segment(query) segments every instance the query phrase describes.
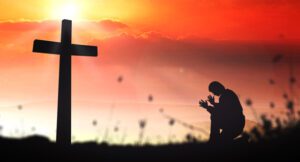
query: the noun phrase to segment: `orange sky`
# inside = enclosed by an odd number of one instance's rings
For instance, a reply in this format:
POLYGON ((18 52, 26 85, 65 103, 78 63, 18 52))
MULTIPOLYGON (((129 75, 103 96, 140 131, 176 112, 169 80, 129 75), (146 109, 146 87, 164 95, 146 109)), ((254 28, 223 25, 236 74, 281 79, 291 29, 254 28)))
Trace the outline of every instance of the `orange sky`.
MULTIPOLYGON (((208 95, 207 86, 211 80, 219 80, 239 94, 243 103, 248 98, 253 99, 255 108, 260 112, 269 112, 269 102, 276 100, 279 108, 274 112, 278 113, 284 110, 284 101, 281 96, 288 90, 287 80, 288 76, 288 56, 292 55, 295 66, 295 75, 299 74, 298 59, 300 34, 299 29, 299 22, 300 14, 297 10, 300 6, 299 2, 295 0, 275 0, 271 2, 267 0, 222 0, 199 1, 195 0, 160 1, 156 0, 123 1, 122 0, 82 1, 27 0, 29 1, 0 1, 0 21, 0 106, 4 107, 0 111, 0 120, 4 128, 3 135, 20 136, 22 130, 28 134, 37 133, 49 136, 53 139, 55 131, 58 76, 58 56, 32 53, 32 44, 34 39, 41 39, 59 41, 61 15, 73 18, 73 43, 97 45, 99 49, 99 58, 73 57, 73 133, 77 140, 86 140, 93 139, 97 136, 102 137, 106 128, 111 130, 116 126, 120 127, 120 131, 111 136, 117 143, 124 134, 128 134, 127 142, 133 142, 138 134, 138 120, 147 119, 149 131, 148 138, 155 142, 159 135, 166 140, 169 133, 168 120, 164 119, 158 110, 163 107, 167 113, 200 127, 206 127, 209 116, 205 111, 197 108, 197 103, 200 98, 204 98, 208 95), (274 65, 271 59, 278 53, 289 54, 278 64, 274 65), (270 86, 268 81, 271 77, 277 81, 275 86, 270 86), (98 120, 99 125, 95 129, 91 124, 91 120, 98 120), (25 107, 22 111, 18 111, 16 107, 19 103, 25 107), (147 99, 150 94, 154 96, 154 101, 150 103, 147 99), (119 75, 124 78, 122 83, 116 82, 119 75), (165 123, 164 127, 167 131, 161 131, 161 123, 165 123), (31 131, 32 126, 36 127, 36 132, 31 131)), ((172 131, 179 139, 191 131, 178 125, 172 131)), ((245 108, 246 115, 249 120, 254 120, 250 108, 245 108)))
POLYGON ((92 0, 84 1, 72 0, 74 1, 44 0, 38 1, 30 0, 25 3, 22 1, 1 1, 1 8, 2 13, 0 17, 1 21, 17 21, 22 19, 30 21, 37 21, 53 19, 60 19, 60 15, 65 15, 64 10, 72 5, 76 13, 74 18, 88 20, 93 20, 112 19, 121 21, 131 26, 136 30, 152 30, 175 36, 182 36, 191 35, 203 38, 217 39, 254 40, 277 40, 279 35, 283 35, 288 39, 299 39, 300 35, 298 30, 299 24, 297 20, 300 15, 298 11, 300 4, 298 0, 247 0, 243 1, 235 0, 212 0, 208 1, 186 0, 150 0, 131 0, 127 1, 119 0, 92 0))

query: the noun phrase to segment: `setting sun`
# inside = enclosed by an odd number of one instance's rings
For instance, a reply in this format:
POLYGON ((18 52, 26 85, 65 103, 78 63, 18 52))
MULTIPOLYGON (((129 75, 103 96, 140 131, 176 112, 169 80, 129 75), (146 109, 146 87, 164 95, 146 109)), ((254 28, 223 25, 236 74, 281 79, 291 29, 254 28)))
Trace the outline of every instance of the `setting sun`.
POLYGON ((53 19, 70 19, 74 20, 75 19, 79 19, 80 17, 80 9, 79 5, 78 5, 75 3, 71 3, 69 4, 65 4, 57 8, 52 11, 53 13, 53 19))

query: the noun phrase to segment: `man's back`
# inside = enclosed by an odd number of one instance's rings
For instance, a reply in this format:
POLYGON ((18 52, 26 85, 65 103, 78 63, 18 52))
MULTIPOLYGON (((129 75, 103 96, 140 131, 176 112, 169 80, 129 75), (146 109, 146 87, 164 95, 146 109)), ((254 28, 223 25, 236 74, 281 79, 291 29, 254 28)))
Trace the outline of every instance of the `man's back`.
POLYGON ((228 89, 226 89, 226 90, 220 97, 218 107, 216 108, 218 112, 219 115, 218 115, 223 126, 232 126, 237 124, 244 118, 243 111, 241 104, 238 97, 232 90, 228 89))

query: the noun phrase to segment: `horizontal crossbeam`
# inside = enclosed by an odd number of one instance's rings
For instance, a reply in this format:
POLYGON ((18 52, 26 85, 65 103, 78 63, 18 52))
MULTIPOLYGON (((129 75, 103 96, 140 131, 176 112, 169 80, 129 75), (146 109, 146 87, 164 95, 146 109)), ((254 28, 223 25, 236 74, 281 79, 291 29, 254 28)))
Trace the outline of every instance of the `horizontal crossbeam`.
POLYGON ((93 46, 81 45, 72 44, 71 47, 71 51, 72 55, 77 56, 97 56, 97 52, 98 52, 97 46, 93 46))
MULTIPOLYGON (((33 52, 45 53, 56 54, 61 54, 61 43, 49 41, 40 40, 36 40, 34 41, 33 52)), ((71 47, 71 54, 75 56, 97 56, 97 46, 92 46, 82 45, 72 44, 71 47)))
POLYGON ((61 44, 57 42, 48 41, 40 40, 34 40, 33 51, 34 52, 44 53, 59 54, 61 53, 61 44))

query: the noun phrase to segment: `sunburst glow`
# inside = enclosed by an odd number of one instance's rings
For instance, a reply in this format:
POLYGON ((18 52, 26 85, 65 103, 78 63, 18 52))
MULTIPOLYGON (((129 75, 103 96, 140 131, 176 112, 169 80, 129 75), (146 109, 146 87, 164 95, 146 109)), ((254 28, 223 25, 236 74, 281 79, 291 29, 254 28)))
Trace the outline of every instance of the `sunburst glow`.
POLYGON ((70 19, 74 20, 75 19, 79 19, 80 17, 80 9, 79 5, 75 4, 76 3, 72 3, 70 4, 65 4, 59 7, 53 11, 53 18, 56 19, 70 19))

